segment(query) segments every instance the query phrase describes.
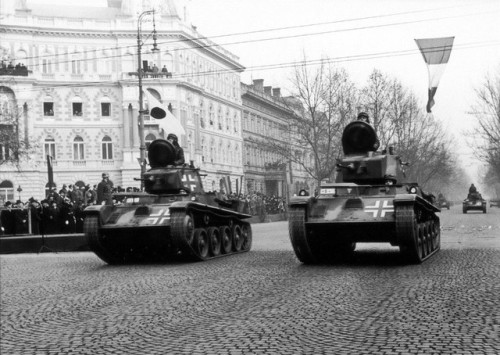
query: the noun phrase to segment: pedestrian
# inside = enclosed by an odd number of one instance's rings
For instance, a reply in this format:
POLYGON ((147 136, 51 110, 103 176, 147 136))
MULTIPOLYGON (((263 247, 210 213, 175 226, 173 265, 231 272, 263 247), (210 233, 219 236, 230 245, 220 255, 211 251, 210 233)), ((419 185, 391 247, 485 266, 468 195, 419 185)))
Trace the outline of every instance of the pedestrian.
POLYGON ((102 176, 102 181, 98 184, 97 189, 97 204, 99 205, 103 204, 112 205, 112 199, 113 183, 109 178, 109 174, 107 173, 103 173, 102 176))
POLYGON ((175 159, 173 163, 175 165, 182 165, 185 163, 184 152, 182 146, 181 148, 178 142, 178 138, 175 134, 171 133, 167 136, 167 141, 168 141, 174 146, 175 150, 175 159))

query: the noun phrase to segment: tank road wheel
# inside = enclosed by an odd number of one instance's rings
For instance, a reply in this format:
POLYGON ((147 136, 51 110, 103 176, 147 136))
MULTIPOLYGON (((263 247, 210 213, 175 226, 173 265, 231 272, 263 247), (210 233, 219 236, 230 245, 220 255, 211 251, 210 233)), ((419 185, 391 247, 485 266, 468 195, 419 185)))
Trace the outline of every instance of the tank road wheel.
POLYGON ((232 241, 230 228, 227 226, 221 226, 219 229, 221 240, 222 254, 227 254, 231 253, 232 247, 232 241))
POLYGON ((88 215, 85 219, 83 228, 90 250, 94 252, 100 259, 109 264, 119 264, 124 262, 122 258, 117 257, 117 256, 112 254, 103 247, 100 240, 101 236, 99 230, 100 226, 99 215, 88 215))
POLYGON ((248 251, 251 249, 252 243, 252 230, 250 224, 246 223, 242 225, 243 244, 242 248, 244 251, 248 251))
POLYGON ((396 232, 399 243, 401 253, 405 259, 412 263, 422 263, 421 249, 419 247, 419 227, 413 205, 401 205, 396 208, 396 232))
POLYGON ((425 236, 425 227, 423 223, 419 223, 418 228, 418 250, 420 259, 423 259, 426 255, 425 236))
POLYGON ((221 236, 219 230, 219 228, 215 227, 209 227, 207 231, 210 245, 210 254, 214 256, 219 256, 221 253, 221 236))
POLYGON ((305 208, 291 207, 289 213, 289 234, 292 245, 295 253, 298 259, 303 263, 308 264, 312 264, 317 262, 316 258, 313 254, 310 246, 308 242, 306 234, 305 221, 305 208))
POLYGON ((440 248, 440 222, 439 218, 437 218, 433 221, 432 225, 433 233, 433 250, 439 250, 440 248))
POLYGON ((173 243, 173 247, 178 248, 185 255, 189 255, 193 253, 192 246, 193 243, 195 230, 194 225, 194 220, 192 216, 184 211, 176 211, 171 213, 171 234, 173 243))
POLYGON ((433 250, 433 233, 431 221, 429 221, 425 223, 426 227, 425 226, 426 234, 426 239, 427 255, 431 254, 433 250))
POLYGON ((241 228, 239 224, 234 224, 232 231, 233 245, 233 249, 236 253, 237 252, 241 251, 243 246, 244 241, 241 228))
POLYGON ((209 254, 209 242, 208 235, 205 229, 203 228, 196 228, 194 234, 193 248, 195 252, 197 257, 201 260, 206 260, 209 254))

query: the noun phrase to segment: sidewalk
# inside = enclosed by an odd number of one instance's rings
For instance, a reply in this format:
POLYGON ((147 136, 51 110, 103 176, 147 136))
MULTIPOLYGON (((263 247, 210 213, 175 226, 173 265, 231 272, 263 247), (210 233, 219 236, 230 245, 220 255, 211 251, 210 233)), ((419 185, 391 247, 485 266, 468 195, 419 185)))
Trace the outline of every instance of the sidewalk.
MULTIPOLYGON (((0 254, 30 253, 53 252, 66 252, 89 251, 86 239, 83 233, 77 233, 75 234, 63 234, 47 235, 43 236, 39 235, 27 235, 5 236, 0 236, 0 254)), ((277 214, 273 215, 266 215, 264 222, 261 222, 259 216, 253 216, 252 218, 245 220, 253 224, 266 223, 286 220, 284 214, 277 214)))

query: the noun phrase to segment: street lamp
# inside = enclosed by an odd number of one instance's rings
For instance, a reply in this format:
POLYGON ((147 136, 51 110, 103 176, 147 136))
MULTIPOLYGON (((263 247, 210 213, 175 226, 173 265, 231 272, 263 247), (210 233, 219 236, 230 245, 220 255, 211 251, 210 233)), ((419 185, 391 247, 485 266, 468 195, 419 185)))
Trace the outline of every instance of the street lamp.
POLYGON ((17 196, 20 198, 18 198, 21 202, 21 192, 23 191, 20 185, 19 185, 17 189, 19 195, 17 196))
POLYGON ((153 13, 153 45, 152 52, 158 51, 156 40, 157 40, 157 36, 156 32, 154 16, 155 10, 153 9, 141 13, 138 18, 137 36, 138 58, 138 75, 139 97, 139 125, 140 147, 140 152, 141 180, 141 191, 144 186, 144 183, 142 179, 146 170, 145 148, 144 125, 144 113, 147 113, 147 110, 144 110, 143 103, 142 78, 143 73, 142 68, 141 49, 144 42, 142 41, 141 26, 143 17, 149 14, 153 13))

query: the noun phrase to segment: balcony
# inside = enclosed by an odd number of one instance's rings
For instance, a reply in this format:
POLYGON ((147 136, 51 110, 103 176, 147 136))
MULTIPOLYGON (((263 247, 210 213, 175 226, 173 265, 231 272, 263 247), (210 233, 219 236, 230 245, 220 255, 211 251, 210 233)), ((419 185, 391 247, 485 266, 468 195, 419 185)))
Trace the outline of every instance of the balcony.
MULTIPOLYGON (((161 72, 155 73, 149 72, 145 72, 142 74, 142 78, 172 78, 172 72, 161 72)), ((139 74, 136 72, 129 72, 128 75, 131 76, 136 76, 139 74)))

